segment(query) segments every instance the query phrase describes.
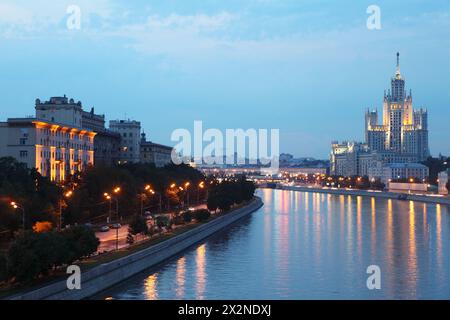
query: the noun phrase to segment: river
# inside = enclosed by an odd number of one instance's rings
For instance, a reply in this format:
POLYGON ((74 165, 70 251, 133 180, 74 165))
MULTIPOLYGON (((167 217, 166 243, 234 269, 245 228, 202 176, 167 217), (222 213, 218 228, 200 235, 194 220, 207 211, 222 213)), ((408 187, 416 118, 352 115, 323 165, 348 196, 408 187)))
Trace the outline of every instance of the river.
POLYGON ((146 271, 98 295, 96 299, 305 299, 450 299, 450 227, 449 210, 447 206, 414 202, 351 196, 345 196, 267 189, 257 190, 265 205, 250 216, 155 268, 146 271), (381 289, 369 290, 366 283, 369 276, 367 269, 371 264, 379 267, 381 289))

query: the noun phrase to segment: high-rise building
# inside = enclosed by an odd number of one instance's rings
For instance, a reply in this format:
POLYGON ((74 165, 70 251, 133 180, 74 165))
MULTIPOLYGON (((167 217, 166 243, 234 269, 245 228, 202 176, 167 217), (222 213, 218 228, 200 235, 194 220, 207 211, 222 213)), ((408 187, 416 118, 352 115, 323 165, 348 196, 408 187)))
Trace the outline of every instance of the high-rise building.
POLYGON ((383 117, 380 125, 378 121, 378 112, 375 110, 371 111, 367 111, 366 116, 365 136, 366 142, 370 149, 374 151, 389 151, 404 154, 414 155, 417 161, 424 161, 430 154, 428 144, 428 130, 427 111, 422 108, 415 110, 413 108, 413 100, 411 91, 406 96, 405 85, 405 80, 400 72, 399 53, 397 53, 397 66, 395 75, 391 80, 391 88, 384 94, 383 105, 383 117))
POLYGON ((400 67, 399 53, 397 53, 397 66, 395 74, 391 81, 391 88, 384 93, 382 118, 380 123, 378 110, 368 110, 365 115, 365 143, 357 142, 332 143, 332 149, 330 159, 330 174, 335 175, 352 176, 356 175, 377 178, 381 178, 388 169, 393 168, 401 173, 415 173, 415 170, 397 170, 399 168, 422 168, 418 176, 422 177, 425 172, 421 166, 412 164, 425 160, 430 154, 428 144, 428 130, 427 111, 422 108, 414 110, 411 90, 407 96, 405 89, 405 80, 401 74, 400 67), (411 165, 406 166, 400 164, 406 163, 411 165))

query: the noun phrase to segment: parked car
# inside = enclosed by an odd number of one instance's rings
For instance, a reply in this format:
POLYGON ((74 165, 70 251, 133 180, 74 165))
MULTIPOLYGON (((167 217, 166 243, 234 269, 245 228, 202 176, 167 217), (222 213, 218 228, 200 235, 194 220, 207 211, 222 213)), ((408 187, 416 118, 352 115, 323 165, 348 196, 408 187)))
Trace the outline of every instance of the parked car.
POLYGON ((121 228, 121 224, 119 223, 115 223, 110 226, 112 229, 120 229, 121 228))
POLYGON ((103 226, 98 230, 101 232, 107 232, 111 229, 107 226, 103 226))
POLYGON ((92 223, 85 223, 85 226, 91 228, 93 228, 94 227, 92 223))

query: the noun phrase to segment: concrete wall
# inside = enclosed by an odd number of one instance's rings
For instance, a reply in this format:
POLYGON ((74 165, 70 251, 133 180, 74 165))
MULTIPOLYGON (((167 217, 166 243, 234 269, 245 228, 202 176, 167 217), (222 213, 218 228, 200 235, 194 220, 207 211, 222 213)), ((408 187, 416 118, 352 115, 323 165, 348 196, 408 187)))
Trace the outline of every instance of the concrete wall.
POLYGON ((382 198, 398 200, 409 200, 434 204, 450 205, 450 197, 441 197, 425 196, 409 194, 405 193, 385 192, 377 192, 361 190, 334 189, 311 188, 299 186, 285 186, 277 185, 278 189, 295 191, 308 192, 320 193, 341 195, 364 196, 379 198, 382 198))
POLYGON ((60 281, 33 291, 13 296, 9 299, 16 300, 40 300, 44 299, 61 300, 83 299, 92 296, 141 272, 179 253, 193 245, 255 211, 263 205, 261 198, 255 198, 250 204, 195 228, 165 241, 157 244, 148 248, 114 261, 100 265, 81 274, 81 290, 68 290, 66 284, 66 280, 60 281))

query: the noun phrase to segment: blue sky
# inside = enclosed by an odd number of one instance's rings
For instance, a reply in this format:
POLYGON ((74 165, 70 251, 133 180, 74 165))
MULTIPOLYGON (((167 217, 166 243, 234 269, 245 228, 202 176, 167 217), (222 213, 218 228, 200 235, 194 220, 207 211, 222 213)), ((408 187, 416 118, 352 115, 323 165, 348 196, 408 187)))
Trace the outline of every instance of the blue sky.
POLYGON ((112 0, 83 1, 27 0, 0 0, 0 119, 34 114, 34 100, 65 94, 83 102, 86 110, 93 105, 98 113, 106 113, 107 119, 128 118, 140 120, 151 141, 170 144, 171 131, 178 128, 193 129, 193 120, 202 120, 204 128, 280 128, 280 150, 300 156, 328 157, 331 140, 363 140, 364 109, 381 107, 383 92, 395 70, 395 53, 400 50, 402 73, 413 93, 415 107, 424 106, 429 109, 430 141, 432 154, 450 154, 450 134, 448 129, 450 116, 450 2, 445 0, 427 1, 412 0, 406 1, 237 0, 192 0, 136 1, 112 0), (367 7, 373 3, 381 8, 381 30, 366 29, 367 7), (79 5, 81 12, 81 30, 68 30, 66 8, 72 4, 79 5))

